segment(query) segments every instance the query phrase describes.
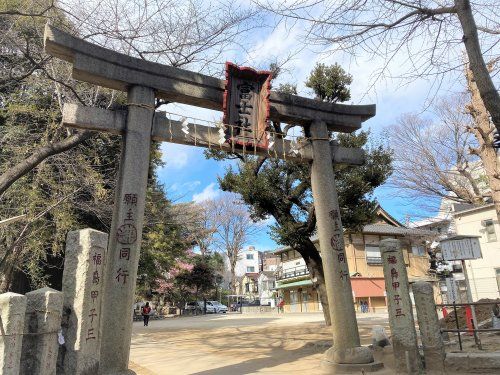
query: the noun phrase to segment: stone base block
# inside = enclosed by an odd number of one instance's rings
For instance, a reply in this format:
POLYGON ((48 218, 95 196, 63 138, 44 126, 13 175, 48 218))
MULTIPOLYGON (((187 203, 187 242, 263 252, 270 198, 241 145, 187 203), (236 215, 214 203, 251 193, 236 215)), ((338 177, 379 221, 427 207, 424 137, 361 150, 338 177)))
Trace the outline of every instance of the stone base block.
POLYGON ((492 352, 490 353, 446 353, 445 368, 448 373, 479 373, 484 374, 491 373, 500 374, 500 352, 492 352))
POLYGON ((361 347, 348 348, 344 349, 337 349, 334 347, 332 347, 326 351, 324 355, 324 359, 329 362, 343 364, 366 364, 373 363, 374 359, 371 349, 368 347, 359 346, 361 347))
POLYGON ((384 368, 383 362, 375 362, 364 364, 340 364, 332 362, 325 360, 321 360, 321 370, 326 374, 359 374, 378 371, 384 368))

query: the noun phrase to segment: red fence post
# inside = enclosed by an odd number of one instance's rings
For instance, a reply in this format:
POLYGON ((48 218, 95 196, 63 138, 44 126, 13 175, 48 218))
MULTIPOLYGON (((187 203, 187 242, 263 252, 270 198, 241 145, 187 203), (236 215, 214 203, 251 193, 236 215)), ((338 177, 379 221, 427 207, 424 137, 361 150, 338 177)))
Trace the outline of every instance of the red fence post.
POLYGON ((465 307, 466 319, 466 323, 468 331, 467 334, 469 334, 469 335, 473 333, 473 329, 474 329, 472 312, 470 304, 465 307))

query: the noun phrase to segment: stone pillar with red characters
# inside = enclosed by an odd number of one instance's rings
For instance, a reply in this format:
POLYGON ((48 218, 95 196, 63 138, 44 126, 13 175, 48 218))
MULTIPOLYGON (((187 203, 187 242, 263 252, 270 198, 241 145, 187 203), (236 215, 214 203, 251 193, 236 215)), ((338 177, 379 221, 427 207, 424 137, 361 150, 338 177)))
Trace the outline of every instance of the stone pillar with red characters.
POLYGON ((64 306, 63 310, 62 331, 65 343, 59 347, 59 366, 63 368, 66 374, 80 375, 89 374, 97 374, 100 360, 100 344, 101 340, 100 329, 102 291, 104 262, 106 254, 108 239, 108 234, 91 229, 85 229, 69 232, 67 236, 63 281, 64 306))
POLYGON ((418 349, 416 332, 411 301, 409 293, 409 285, 405 262, 401 248, 400 241, 395 239, 385 239, 380 242, 380 250, 382 258, 388 306, 389 320, 390 325, 395 362, 397 373, 401 373, 420 374, 422 367, 422 363, 418 349))

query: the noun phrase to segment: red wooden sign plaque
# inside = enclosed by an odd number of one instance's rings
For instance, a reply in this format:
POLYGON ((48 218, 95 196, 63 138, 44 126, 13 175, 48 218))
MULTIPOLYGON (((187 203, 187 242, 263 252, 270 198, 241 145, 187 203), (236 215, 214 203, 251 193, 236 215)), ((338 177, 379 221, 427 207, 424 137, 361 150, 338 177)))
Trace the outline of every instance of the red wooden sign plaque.
POLYGON ((251 149, 255 147, 267 149, 268 143, 267 134, 269 122, 269 105, 270 83, 272 76, 271 72, 267 71, 257 71, 248 67, 239 67, 231 62, 226 62, 226 84, 223 105, 223 123, 229 125, 236 125, 233 127, 229 126, 226 130, 226 138, 230 143, 251 149))

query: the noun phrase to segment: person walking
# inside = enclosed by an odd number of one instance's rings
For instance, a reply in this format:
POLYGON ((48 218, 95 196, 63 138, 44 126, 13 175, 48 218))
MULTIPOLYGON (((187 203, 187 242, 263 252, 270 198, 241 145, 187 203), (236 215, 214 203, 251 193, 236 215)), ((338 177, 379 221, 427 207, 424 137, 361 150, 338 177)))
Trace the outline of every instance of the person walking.
POLYGON ((148 326, 149 322, 149 319, 151 311, 151 307, 149 306, 149 302, 145 302, 147 303, 142 307, 142 313, 144 324, 144 326, 148 326))
POLYGON ((285 302, 283 298, 280 298, 280 302, 278 304, 278 313, 284 313, 284 306, 285 302))

